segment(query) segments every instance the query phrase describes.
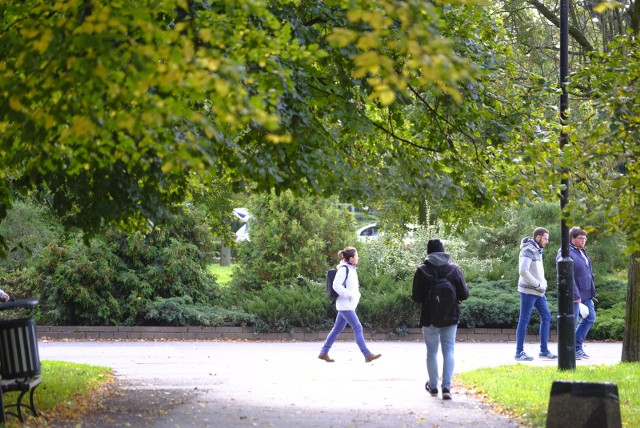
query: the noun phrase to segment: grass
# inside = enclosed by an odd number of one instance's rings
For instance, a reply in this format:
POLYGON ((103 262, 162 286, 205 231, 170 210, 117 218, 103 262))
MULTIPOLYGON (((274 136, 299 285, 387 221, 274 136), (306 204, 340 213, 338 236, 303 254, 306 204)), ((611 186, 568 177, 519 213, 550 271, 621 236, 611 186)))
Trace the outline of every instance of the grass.
POLYGON ((552 383, 557 380, 588 382, 611 382, 617 384, 623 427, 640 427, 640 385, 638 381, 640 373, 640 363, 621 363, 613 366, 602 365, 578 367, 574 370, 561 371, 553 367, 533 367, 520 364, 481 369, 459 374, 458 378, 465 387, 474 390, 495 407, 526 424, 536 427, 545 427, 546 417, 552 383))
POLYGON ((222 266, 219 264, 212 264, 208 266, 208 272, 213 275, 217 276, 217 283, 222 286, 226 285, 231 281, 234 265, 228 266, 222 266))
MULTIPOLYGON (((43 382, 35 389, 34 400, 39 417, 32 417, 29 410, 22 410, 25 417, 25 425, 21 424, 17 418, 11 415, 7 416, 6 428, 27 426, 32 427, 48 426, 53 422, 62 419, 74 419, 85 409, 91 405, 92 398, 96 399, 100 395, 95 393, 100 387, 112 382, 112 369, 105 367, 46 360, 41 362, 43 382)), ((15 403, 18 393, 13 392, 4 394, 4 403, 15 403)), ((29 399, 27 394, 23 399, 23 403, 29 399)))

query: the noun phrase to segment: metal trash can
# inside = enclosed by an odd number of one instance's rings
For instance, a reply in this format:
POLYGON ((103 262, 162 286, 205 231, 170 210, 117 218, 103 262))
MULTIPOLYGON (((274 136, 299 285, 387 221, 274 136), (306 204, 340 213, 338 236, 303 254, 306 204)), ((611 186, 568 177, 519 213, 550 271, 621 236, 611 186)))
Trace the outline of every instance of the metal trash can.
MULTIPOLYGON (((31 316, 26 318, 0 320, 0 383, 1 387, 0 400, 0 423, 6 422, 6 414, 13 414, 23 421, 22 412, 22 407, 28 407, 36 417, 37 413, 33 401, 33 396, 35 389, 41 382, 41 370, 35 322, 31 316), (4 406, 4 393, 18 390, 20 394, 16 403, 4 406), (22 404, 22 398, 29 392, 30 404, 22 404), (5 412, 5 407, 11 408, 15 407, 15 412, 5 412)), ((15 300, 0 304, 0 311, 19 308, 35 308, 39 301, 32 299, 27 300, 15 300)))

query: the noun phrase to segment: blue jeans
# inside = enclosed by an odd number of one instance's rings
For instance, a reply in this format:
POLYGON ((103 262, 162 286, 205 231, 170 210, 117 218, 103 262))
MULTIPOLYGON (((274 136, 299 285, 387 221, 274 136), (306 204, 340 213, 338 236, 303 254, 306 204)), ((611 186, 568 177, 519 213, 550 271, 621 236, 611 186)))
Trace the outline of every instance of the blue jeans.
POLYGON ((438 385, 438 355, 439 345, 442 345, 443 364, 442 389, 450 389, 454 366, 454 350, 457 328, 457 324, 454 325, 446 327, 423 326, 422 331, 427 350, 427 355, 426 362, 429 379, 429 383, 432 388, 436 389, 438 385))
POLYGON ((539 332, 540 338, 540 353, 544 354, 548 352, 548 341, 550 326, 550 321, 551 317, 545 295, 540 296, 523 293, 519 293, 521 302, 519 319, 516 334, 516 356, 520 354, 524 349, 524 343, 527 327, 529 323, 532 310, 535 307, 539 314, 540 318, 540 328, 539 332))
POLYGON ((593 301, 592 299, 588 299, 581 302, 589 308, 589 313, 587 317, 581 319, 578 324, 578 319, 581 318, 578 303, 574 303, 574 312, 577 326, 575 335, 576 337, 576 351, 580 351, 583 350, 583 343, 591 327, 594 323, 596 318, 596 314, 593 301))
POLYGON ((367 347, 364 339, 362 326, 355 311, 338 311, 338 313, 333 327, 327 337, 321 352, 323 354, 328 354, 331 347, 341 332, 343 331, 347 324, 353 329, 355 341, 365 357, 371 354, 367 347))

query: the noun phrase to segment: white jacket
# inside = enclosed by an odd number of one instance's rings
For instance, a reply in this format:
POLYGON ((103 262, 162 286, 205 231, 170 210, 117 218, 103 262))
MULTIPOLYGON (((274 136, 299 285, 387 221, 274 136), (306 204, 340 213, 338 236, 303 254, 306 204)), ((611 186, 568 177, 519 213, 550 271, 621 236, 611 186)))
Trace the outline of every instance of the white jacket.
POLYGON ((337 272, 333 284, 333 288, 338 295, 336 302, 336 309, 339 311, 355 310, 359 302, 361 295, 359 289, 359 282, 356 267, 342 260, 337 267, 337 272), (342 266, 346 266, 349 272, 344 288, 342 283, 345 281, 346 269, 342 266))

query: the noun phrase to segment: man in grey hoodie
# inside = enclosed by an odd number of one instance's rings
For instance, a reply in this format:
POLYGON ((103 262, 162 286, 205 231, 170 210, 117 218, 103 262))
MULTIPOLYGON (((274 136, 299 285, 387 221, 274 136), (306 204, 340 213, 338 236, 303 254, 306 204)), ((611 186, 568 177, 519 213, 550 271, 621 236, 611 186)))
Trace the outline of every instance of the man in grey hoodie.
POLYGON ((515 360, 520 361, 530 361, 534 358, 524 353, 524 341, 532 310, 534 306, 540 315, 540 350, 539 357, 545 359, 557 359, 557 356, 548 351, 548 341, 550 326, 550 313, 545 295, 547 284, 544 274, 542 255, 543 249, 549 242, 549 231, 540 227, 533 230, 533 237, 526 237, 521 241, 519 260, 519 274, 518 289, 520 296, 520 312, 516 335, 516 349, 515 360))

